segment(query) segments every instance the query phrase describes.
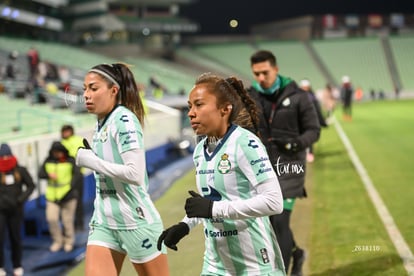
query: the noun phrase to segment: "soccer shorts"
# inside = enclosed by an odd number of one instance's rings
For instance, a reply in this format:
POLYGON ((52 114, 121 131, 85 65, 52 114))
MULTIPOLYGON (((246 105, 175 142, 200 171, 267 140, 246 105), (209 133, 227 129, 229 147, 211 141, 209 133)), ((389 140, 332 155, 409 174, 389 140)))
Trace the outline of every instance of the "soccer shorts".
POLYGON ((106 228, 101 225, 90 225, 91 228, 89 232, 88 245, 97 245, 109 248, 116 251, 126 254, 133 263, 145 263, 157 257, 162 253, 166 254, 167 252, 164 244, 161 251, 158 251, 157 244, 158 239, 163 230, 163 226, 162 223, 154 223, 145 227, 141 227, 137 229, 127 230, 118 230, 106 228))

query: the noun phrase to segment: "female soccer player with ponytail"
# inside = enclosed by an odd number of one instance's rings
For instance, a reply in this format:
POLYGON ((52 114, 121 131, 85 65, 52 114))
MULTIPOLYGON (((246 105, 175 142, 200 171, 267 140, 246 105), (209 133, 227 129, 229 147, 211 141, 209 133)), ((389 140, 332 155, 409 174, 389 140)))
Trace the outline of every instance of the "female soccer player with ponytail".
POLYGON ((125 257, 127 254, 139 276, 164 276, 169 275, 168 265, 165 247, 160 253, 156 245, 158 237, 162 233, 163 226, 160 216, 148 194, 148 179, 145 167, 145 156, 142 127, 144 122, 144 109, 133 74, 126 65, 119 63, 114 64, 101 64, 93 67, 86 75, 84 81, 84 97, 87 110, 97 116, 97 122, 93 138, 92 149, 86 142, 85 147, 78 150, 76 162, 78 166, 90 168, 94 171, 96 183, 96 197, 94 205, 95 209, 91 221, 86 253, 86 275, 119 275, 125 257))
POLYGON ((198 192, 189 191, 190 195, 185 204, 186 215, 182 221, 165 230, 158 239, 159 250, 163 243, 172 249, 177 250, 176 244, 194 227, 200 223, 204 224, 205 243, 204 262, 201 275, 286 275, 280 250, 269 220, 268 216, 282 212, 283 202, 280 186, 265 149, 259 138, 245 127, 254 130, 257 119, 257 111, 254 103, 249 97, 241 81, 234 77, 223 79, 211 74, 203 74, 196 81, 195 85, 190 93, 188 102, 191 125, 196 134, 205 136, 196 146, 193 156, 196 169, 196 181, 198 192))

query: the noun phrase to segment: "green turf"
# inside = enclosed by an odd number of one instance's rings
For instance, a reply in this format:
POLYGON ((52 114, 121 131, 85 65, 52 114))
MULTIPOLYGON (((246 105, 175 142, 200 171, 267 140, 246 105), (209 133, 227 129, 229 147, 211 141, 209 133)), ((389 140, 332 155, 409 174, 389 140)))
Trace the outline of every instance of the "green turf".
POLYGON ((354 119, 352 123, 348 124, 343 124, 345 130, 352 142, 359 156, 387 207, 410 248, 414 251, 414 221, 412 218, 411 211, 414 207, 412 197, 414 193, 414 188, 413 184, 414 176, 413 164, 414 158, 414 100, 406 101, 394 101, 366 103, 357 105, 354 114, 354 119))
MULTIPOLYGON (((294 233, 308 232, 310 237, 307 245, 308 253, 306 275, 406 275, 403 265, 380 219, 333 126, 322 131, 321 138, 315 148, 316 161, 309 166, 308 184, 310 197, 302 202, 312 203, 310 218, 302 218, 311 220, 309 228, 294 233)), ((404 101, 398 102, 388 101, 358 104, 354 105, 354 118, 352 122, 340 122, 350 139, 373 182, 392 215, 399 228, 413 251, 413 223, 411 216, 413 188, 412 155, 414 148, 412 138, 414 131, 414 101, 404 101)), ((179 252, 169 250, 171 276, 199 275, 201 268, 204 239, 200 226, 178 244, 179 252)), ((184 214, 183 206, 188 190, 194 188, 194 172, 192 171, 174 184, 156 204, 163 218, 165 226, 169 226, 181 219, 184 214)), ((125 262, 121 275, 135 275, 134 270, 129 263, 125 262)), ((83 262, 68 276, 83 275, 83 262)), ((302 219, 300 214, 295 214, 294 219, 302 219)), ((335 113, 340 119, 340 109, 335 113)))
POLYGON ((405 275, 400 260, 365 190, 361 181, 348 157, 342 144, 333 127, 323 132, 323 137, 317 146, 316 159, 313 168, 313 216, 309 264, 311 275, 405 275))

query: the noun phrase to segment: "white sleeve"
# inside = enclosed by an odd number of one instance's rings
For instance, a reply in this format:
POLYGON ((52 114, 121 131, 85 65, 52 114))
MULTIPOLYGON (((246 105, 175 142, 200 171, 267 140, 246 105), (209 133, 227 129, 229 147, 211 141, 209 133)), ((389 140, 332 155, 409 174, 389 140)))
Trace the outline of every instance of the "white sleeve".
POLYGON ((238 219, 242 219, 256 217, 268 216, 282 213, 283 209, 283 199, 282 194, 278 180, 274 178, 270 178, 256 186, 257 195, 251 198, 245 200, 225 201, 214 201, 212 212, 213 218, 238 219))
POLYGON ((76 165, 82 167, 86 167, 100 173, 113 178, 117 178, 124 182, 136 185, 144 184, 145 178, 146 167, 145 160, 145 149, 133 149, 122 153, 121 157, 123 161, 123 164, 118 164, 107 161, 102 159, 95 155, 95 154, 92 150, 80 148, 77 153, 76 160, 76 165))
POLYGON ((191 232, 191 228, 192 229, 203 221, 202 220, 201 218, 195 218, 197 217, 192 218, 188 218, 186 215, 182 220, 182 222, 186 223, 188 226, 191 232))

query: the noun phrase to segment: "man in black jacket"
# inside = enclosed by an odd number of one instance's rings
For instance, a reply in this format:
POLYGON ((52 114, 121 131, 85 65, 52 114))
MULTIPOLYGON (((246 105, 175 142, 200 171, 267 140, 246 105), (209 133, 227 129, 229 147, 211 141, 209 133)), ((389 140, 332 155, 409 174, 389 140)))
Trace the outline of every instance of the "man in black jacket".
POLYGON ((279 74, 279 69, 276 62, 276 58, 271 51, 261 50, 250 56, 251 68, 255 79, 249 91, 261 111, 259 125, 260 136, 265 145, 272 162, 274 169, 278 176, 284 198, 284 210, 282 214, 271 216, 270 219, 278 239, 284 261, 286 271, 288 274, 290 261, 293 255, 293 262, 291 275, 302 275, 302 265, 305 257, 304 250, 299 248, 295 243, 290 226, 290 217, 296 198, 306 197, 305 183, 306 161, 306 148, 313 144, 319 139, 320 131, 320 126, 314 106, 305 92, 292 80, 279 74))

